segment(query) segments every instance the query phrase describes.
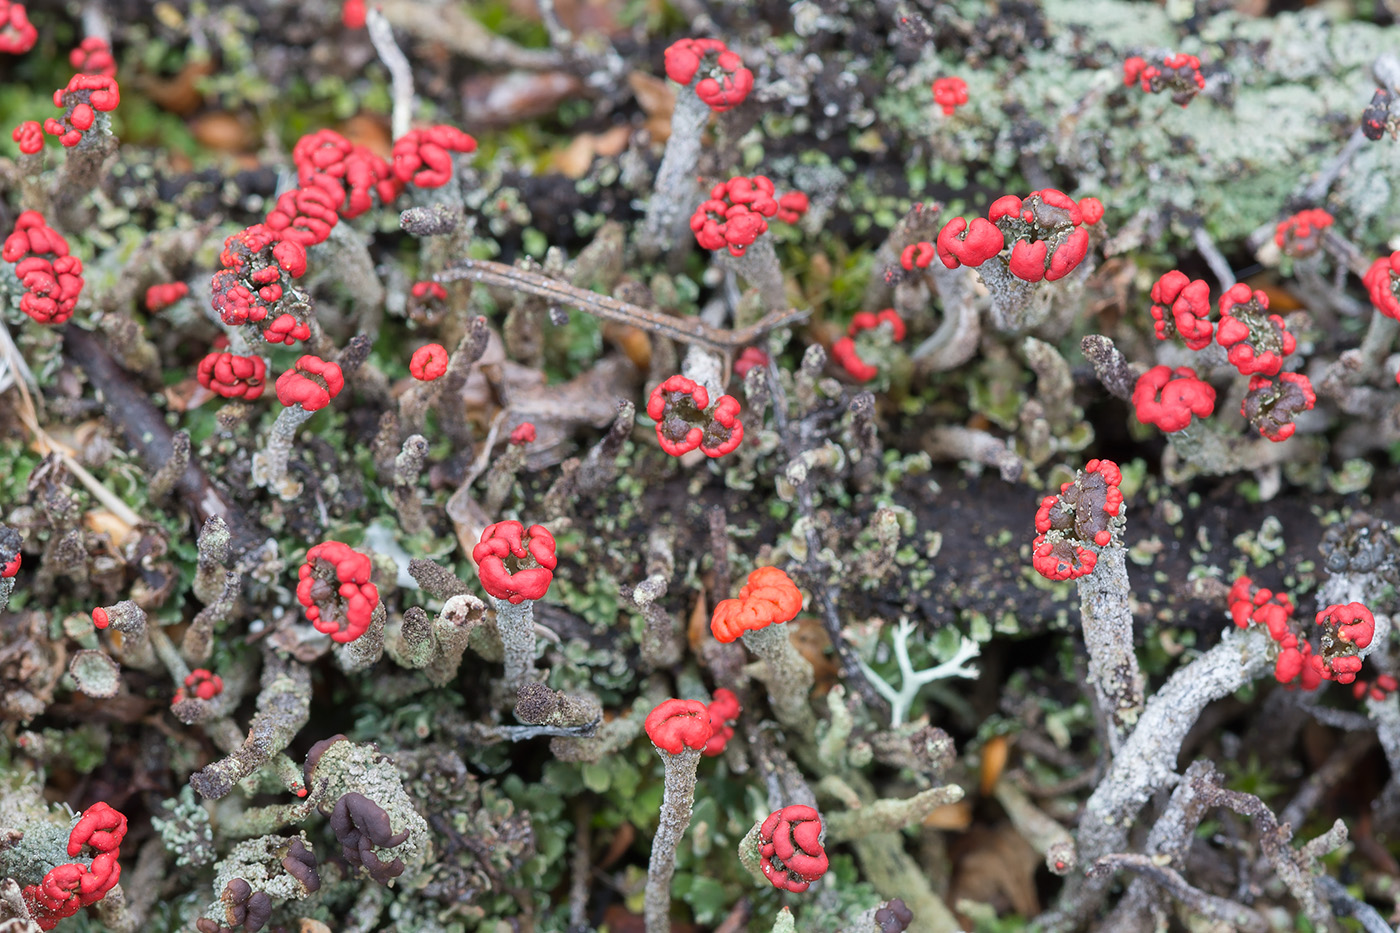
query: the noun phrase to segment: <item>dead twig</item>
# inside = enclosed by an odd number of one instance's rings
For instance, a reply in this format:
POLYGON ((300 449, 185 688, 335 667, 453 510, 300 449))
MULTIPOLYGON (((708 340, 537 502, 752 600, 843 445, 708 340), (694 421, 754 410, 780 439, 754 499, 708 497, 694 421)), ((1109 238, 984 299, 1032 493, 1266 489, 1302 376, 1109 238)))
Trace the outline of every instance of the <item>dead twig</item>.
POLYGON ((804 320, 810 312, 804 309, 788 309, 771 312, 754 324, 734 330, 715 329, 696 318, 672 317, 631 303, 583 289, 543 274, 487 260, 464 259, 433 277, 440 282, 466 280, 536 296, 550 302, 575 308, 603 319, 635 326, 688 345, 697 345, 727 355, 756 341, 768 331, 804 320))

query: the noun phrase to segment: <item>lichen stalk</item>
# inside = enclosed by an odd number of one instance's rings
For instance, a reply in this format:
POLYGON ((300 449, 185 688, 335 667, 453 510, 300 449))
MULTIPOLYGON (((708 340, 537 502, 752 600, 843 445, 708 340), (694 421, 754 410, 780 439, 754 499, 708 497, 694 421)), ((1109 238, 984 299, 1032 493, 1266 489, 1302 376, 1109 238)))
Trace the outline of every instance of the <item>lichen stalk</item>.
MULTIPOLYGON (((784 276, 770 235, 761 235, 745 250, 743 256, 735 257, 726 253, 723 257, 724 264, 757 289, 760 305, 767 312, 782 310, 788 306, 784 276)), ((737 321, 742 325, 752 323, 752 321, 737 321)))
POLYGON ((814 741, 816 733, 816 719, 809 702, 815 678, 812 666, 793 646, 784 625, 771 625, 761 629, 744 632, 741 637, 747 648, 764 662, 765 671, 760 675, 766 686, 775 713, 782 724, 795 731, 802 742, 814 741))
POLYGON ((534 665, 536 649, 536 638, 534 629, 533 600, 523 600, 515 605, 508 601, 492 598, 492 603, 496 613, 496 624, 504 650, 504 681, 506 689, 513 697, 525 681, 534 665))
MULTIPOLYGON (((1208 704, 1225 697, 1264 674, 1272 664, 1267 656, 1271 641, 1266 629, 1256 626, 1244 631, 1229 629, 1214 647, 1172 675, 1147 703, 1136 725, 1084 807, 1075 839, 1082 864, 1090 864, 1106 854, 1125 850, 1135 817, 1153 794, 1173 782, 1175 765, 1183 741, 1208 704)), ((1078 928, 1099 904, 1111 881, 1103 878, 1081 879, 1071 875, 1070 882, 1055 909, 1036 919, 1031 930, 1062 933, 1078 928)))
POLYGON ((241 744, 224 758, 209 765, 191 775, 190 784, 204 798, 217 799, 227 795, 237 783, 252 774, 285 748, 309 719, 311 688, 309 668, 299 662, 282 658, 270 651, 266 652, 256 713, 241 744))
POLYGON ((1089 655, 1089 675, 1100 709, 1110 720, 1109 746, 1112 753, 1119 751, 1142 711, 1144 685, 1134 648, 1131 589, 1126 571, 1126 549, 1116 541, 1098 550, 1098 559, 1092 572, 1078 579, 1082 632, 1089 655))
POLYGON ((652 190, 639 239, 639 247, 644 254, 658 254, 669 251, 685 237, 684 221, 700 200, 700 193, 694 178, 702 144, 702 133, 711 113, 709 106, 688 87, 678 90, 670 124, 670 133, 652 190))
POLYGON ((701 751, 685 747, 679 754, 662 753, 665 763, 665 781, 657 831, 653 839, 644 898, 645 933, 670 933, 670 920, 671 884, 675 869, 676 849, 691 820, 698 769, 701 751))
POLYGON ((255 454, 253 458, 252 478, 256 485, 269 489, 285 500, 291 500, 301 493, 302 483, 287 476, 287 466, 297 429, 315 414, 299 405, 294 405, 281 410, 270 432, 264 449, 255 454))

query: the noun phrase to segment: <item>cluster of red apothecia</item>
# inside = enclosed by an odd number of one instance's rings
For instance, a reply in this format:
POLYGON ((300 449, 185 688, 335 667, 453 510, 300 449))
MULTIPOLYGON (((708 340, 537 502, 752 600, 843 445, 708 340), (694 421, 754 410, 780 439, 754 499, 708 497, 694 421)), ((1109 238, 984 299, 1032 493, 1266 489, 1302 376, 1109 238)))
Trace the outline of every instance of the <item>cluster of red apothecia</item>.
POLYGON ((32 916, 42 930, 52 930, 61 919, 74 915, 82 908, 98 902, 118 883, 121 872, 119 847, 127 831, 127 821, 124 815, 104 802, 98 802, 86 809, 70 832, 66 852, 71 857, 83 856, 84 846, 95 852, 90 861, 65 863, 50 869, 39 883, 24 886, 21 893, 32 916))
POLYGON ((708 199, 697 207, 690 220, 690 226, 700 247, 709 250, 727 249, 734 257, 741 257, 757 238, 768 230, 767 218, 775 217, 789 224, 796 223, 809 207, 809 198, 803 192, 790 192, 775 198, 775 184, 765 176, 735 176, 712 187, 708 199))
MULTIPOLYGON (((223 268, 212 278, 213 306, 227 326, 262 325, 256 335, 269 343, 290 345, 311 338, 311 323, 291 313, 292 282, 306 273, 306 249, 325 241, 341 217, 354 218, 373 207, 376 197, 382 205, 393 200, 410 184, 420 187, 440 187, 451 179, 451 152, 470 153, 476 149, 475 139, 453 126, 433 126, 409 131, 394 143, 391 163, 328 128, 304 136, 292 149, 300 186, 281 195, 262 224, 255 224, 228 239, 220 258, 223 268)), ((207 355, 196 370, 201 385, 222 397, 252 400, 261 396, 266 368, 261 358, 216 351, 207 355)), ((279 401, 285 405, 302 403, 297 395, 312 397, 323 407, 344 385, 337 366, 313 356, 303 356, 295 368, 277 379, 279 401), (326 378, 312 380, 313 390, 302 377, 308 374, 326 378)), ((446 352, 433 344, 426 349, 433 360, 415 368, 417 378, 434 378, 446 370, 446 352)))
MULTIPOLYGON (((1316 397, 1309 378, 1301 373, 1281 371, 1284 362, 1297 346, 1279 314, 1268 314, 1268 295, 1239 282, 1220 295, 1217 316, 1212 306, 1209 285, 1202 279, 1192 280, 1175 269, 1161 276, 1151 290, 1151 312, 1157 337, 1162 341, 1178 336, 1188 349, 1200 352, 1214 342, 1226 351, 1227 360, 1243 375, 1251 376, 1240 412, 1267 440, 1281 442, 1291 437, 1296 428, 1293 418, 1314 406, 1316 397)), ((1217 392, 1191 368, 1158 365, 1139 378, 1131 397, 1138 419, 1170 433, 1186 429, 1194 419, 1212 415, 1217 392)), ((1278 236, 1283 242, 1298 242, 1314 234, 1316 218, 1297 224, 1281 224, 1278 236)))
POLYGON ((738 447, 743 437, 743 425, 737 418, 741 405, 732 395, 723 395, 711 406, 708 392, 705 387, 678 373, 670 377, 655 387, 648 400, 647 413, 656 423, 656 431, 659 444, 666 453, 678 457, 698 448, 708 457, 715 458, 725 455, 738 447))
POLYGON ((1129 87, 1138 84, 1145 93, 1153 94, 1166 90, 1170 91, 1173 102, 1185 108, 1204 87, 1206 83, 1201 71, 1201 63, 1196 56, 1183 53, 1156 54, 1148 58, 1133 56, 1126 59, 1123 68, 1124 85, 1129 87))
POLYGON ((902 342, 906 334, 905 322, 892 308, 878 312, 858 312, 853 318, 848 328, 847 334, 834 342, 831 348, 831 357, 853 378, 861 382, 867 382, 878 376, 879 368, 868 361, 858 345, 858 340, 862 334, 877 334, 883 332, 891 343, 902 342))
POLYGON ((20 309, 39 324, 62 324, 70 318, 84 284, 82 262, 78 257, 70 255, 67 241, 47 224, 39 211, 23 211, 17 219, 14 232, 5 240, 0 256, 7 262, 15 263, 15 273, 25 290, 20 302, 20 309))
POLYGON ((901 254, 901 264, 906 271, 927 268, 935 256, 950 270, 961 266, 976 267, 997 258, 1010 242, 1010 253, 1004 263, 1011 275, 1030 283, 1059 280, 1076 269, 1088 253, 1088 228, 1101 221, 1105 209, 1097 197, 1075 199, 1058 190, 1049 188, 1032 192, 1024 198, 1008 194, 991 203, 987 218, 952 218, 940 231, 934 244, 923 240, 906 246, 901 254))
POLYGON ((1117 463, 1104 459, 1096 459, 1088 462, 1075 479, 1061 485, 1060 492, 1043 498, 1035 516, 1036 536, 1032 543, 1032 564, 1035 570, 1048 579, 1058 581, 1073 579, 1087 575, 1096 567, 1098 553, 1089 546, 1106 547, 1113 539, 1113 522, 1121 516, 1123 497, 1120 487, 1122 475, 1117 463))
POLYGON ((1278 647, 1274 676, 1279 683, 1311 691, 1326 681, 1355 685, 1354 694, 1359 699, 1369 692, 1376 700, 1395 690, 1396 680, 1388 675, 1380 675, 1373 685, 1356 679, 1364 663, 1358 653, 1369 646, 1374 637, 1375 621, 1370 609, 1358 602, 1328 605, 1316 614, 1315 621, 1321 628, 1320 647, 1316 652, 1306 634, 1293 630, 1295 605, 1289 595, 1260 587, 1247 576, 1241 576, 1235 581, 1228 595, 1230 615, 1236 626, 1244 630, 1252 625, 1264 626, 1278 647))
MULTIPOLYGON (((113 111, 120 103, 120 89, 115 77, 117 66, 106 41, 97 37, 87 37, 70 54, 70 62, 77 71, 65 87, 56 90, 53 95, 53 104, 64 111, 61 117, 49 117, 41 124, 36 120, 23 121, 12 132, 12 138, 26 156, 37 154, 43 147, 45 133, 57 137, 63 147, 73 147, 97 137, 90 132, 98 123, 97 114, 113 111)), ((0 0, 0 24, 8 20, 12 29, 16 10, 23 16, 23 8, 17 4, 4 5, 0 0)), ((0 28, 0 42, 6 32, 0 28)))

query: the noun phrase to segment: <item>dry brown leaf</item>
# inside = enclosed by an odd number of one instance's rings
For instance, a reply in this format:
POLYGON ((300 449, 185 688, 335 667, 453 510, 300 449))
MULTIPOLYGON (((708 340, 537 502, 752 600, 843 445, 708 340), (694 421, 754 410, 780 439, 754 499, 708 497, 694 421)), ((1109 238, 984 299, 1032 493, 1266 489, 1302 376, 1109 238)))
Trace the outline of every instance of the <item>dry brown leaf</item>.
POLYGON ((93 509, 83 514, 83 524, 92 532, 106 535, 116 545, 121 545, 135 528, 115 514, 105 509, 93 509))
POLYGON ((971 825, 972 815, 972 806, 971 801, 964 799, 953 803, 940 806, 935 809, 923 820, 922 825, 929 828, 959 832, 964 831, 971 825))
POLYGON ((222 111, 215 111, 193 118, 189 124, 191 132, 200 145, 206 148, 221 152, 243 153, 252 150, 256 145, 256 134, 248 121, 236 115, 222 111))
POLYGON ((202 94, 197 88, 197 82, 214 71, 213 61, 192 61, 185 65, 179 73, 169 78, 146 76, 137 82, 138 89, 154 102, 158 107, 182 117, 191 115, 203 105, 204 99, 202 94))
POLYGON ((675 103, 675 93, 665 79, 640 72, 630 72, 627 80, 647 118, 646 127, 654 142, 659 143, 663 142, 669 137, 671 116, 675 103))
POLYGON ((802 617, 787 625, 792 629, 789 633, 790 639, 801 655, 812 665, 815 677, 814 695, 824 695, 836 682, 840 671, 826 650, 830 647, 830 641, 825 629, 819 621, 811 617, 802 617))
POLYGON ((631 137, 632 129, 629 125, 621 124, 609 129, 595 137, 595 151, 599 156, 612 157, 619 155, 625 150, 631 137))
POLYGON ((649 117, 657 117, 669 121, 675 105, 675 93, 667 80, 648 73, 633 70, 626 79, 644 113, 649 117))
POLYGON ((167 405, 170 410, 182 412, 193 410, 217 397, 212 391, 200 385, 195 378, 188 378, 177 383, 167 386, 163 390, 167 405))
POLYGON ((710 627, 710 614, 705 591, 703 587, 698 593, 688 621, 687 631, 688 639, 692 653, 700 656, 701 650, 712 637, 710 627))
POLYGON ((1008 757, 1009 743, 1005 736, 998 735, 991 738, 983 745, 981 754, 980 777, 980 794, 985 797, 991 794, 1005 767, 1008 757))
POLYGON ((555 154, 552 161, 555 169, 566 177, 577 180, 585 176, 592 164, 596 153, 596 135, 589 133, 584 133, 577 136, 562 150, 555 154))
POLYGON ((1035 885, 1035 875, 1043 859, 1008 821, 992 828, 976 827, 958 841, 951 852, 955 865, 950 891, 950 902, 955 904, 964 899, 991 905, 999 915, 1013 912, 1029 917, 1040 913, 1040 906, 1035 885))
POLYGON ((392 149, 391 128, 387 118, 364 114, 357 114, 342 123, 338 131, 353 144, 362 145, 377 155, 387 159, 391 157, 392 149))
POLYGON ((640 328, 614 322, 603 322, 601 332, 604 339, 619 349, 640 372, 648 372, 651 360, 652 346, 649 334, 640 328))

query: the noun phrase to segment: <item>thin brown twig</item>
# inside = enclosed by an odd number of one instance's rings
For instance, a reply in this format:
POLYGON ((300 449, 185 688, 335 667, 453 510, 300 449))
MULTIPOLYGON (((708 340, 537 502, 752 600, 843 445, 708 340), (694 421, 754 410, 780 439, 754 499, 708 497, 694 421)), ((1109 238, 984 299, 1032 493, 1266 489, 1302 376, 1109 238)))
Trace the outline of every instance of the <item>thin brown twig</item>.
POLYGON ((734 330, 714 328, 695 318, 672 317, 628 302, 580 288, 546 275, 487 260, 463 259, 433 277, 440 282, 467 280, 533 295, 554 303, 576 308, 600 318, 636 326, 682 343, 702 346, 720 353, 729 354, 756 341, 767 332, 805 319, 811 311, 794 308, 771 312, 754 324, 734 330))

